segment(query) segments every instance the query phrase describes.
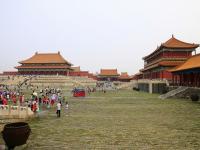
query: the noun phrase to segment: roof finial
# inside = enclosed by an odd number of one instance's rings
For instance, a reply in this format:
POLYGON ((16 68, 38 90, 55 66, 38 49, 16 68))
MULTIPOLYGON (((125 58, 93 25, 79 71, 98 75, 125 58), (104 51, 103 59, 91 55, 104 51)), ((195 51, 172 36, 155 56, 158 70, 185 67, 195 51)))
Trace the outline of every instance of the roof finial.
POLYGON ((172 33, 172 38, 174 38, 174 35, 172 33))
POLYGON ((38 53, 36 50, 35 54, 37 55, 38 53))
POLYGON ((58 51, 58 54, 60 54, 60 51, 58 51))

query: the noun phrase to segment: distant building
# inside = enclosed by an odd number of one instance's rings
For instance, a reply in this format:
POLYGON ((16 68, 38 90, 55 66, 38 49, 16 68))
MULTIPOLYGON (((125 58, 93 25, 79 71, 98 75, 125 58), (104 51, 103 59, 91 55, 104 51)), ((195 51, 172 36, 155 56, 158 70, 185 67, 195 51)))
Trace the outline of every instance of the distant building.
POLYGON ((186 62, 179 66, 170 70, 171 71, 173 75, 172 79, 173 81, 173 85, 181 86, 185 86, 200 87, 200 53, 189 58, 186 62))
POLYGON ((22 65, 16 67, 14 68, 18 69, 18 74, 25 75, 58 75, 56 74, 63 75, 68 75, 70 71, 72 71, 71 67, 72 65, 71 63, 64 59, 60 53, 61 52, 55 53, 40 53, 36 52, 33 56, 23 61, 18 62, 22 65))
POLYGON ((131 78, 132 79, 128 74, 127 72, 122 72, 118 79, 119 81, 124 82, 130 82, 131 78))
POLYGON ((139 72, 140 73, 137 73, 132 76, 132 80, 136 80, 143 79, 143 73, 139 72))
POLYGON ((119 76, 120 76, 117 71, 117 69, 101 69, 99 74, 97 76, 98 80, 101 81, 117 81, 119 76))
POLYGON ((148 55, 143 58, 144 62, 144 68, 140 70, 142 72, 144 80, 145 79, 165 79, 172 80, 172 74, 168 70, 177 66, 185 62, 188 58, 192 56, 192 52, 197 50, 195 49, 200 46, 197 44, 193 44, 184 42, 177 39, 172 35, 172 36, 169 40, 157 47, 157 48, 155 51, 148 55))

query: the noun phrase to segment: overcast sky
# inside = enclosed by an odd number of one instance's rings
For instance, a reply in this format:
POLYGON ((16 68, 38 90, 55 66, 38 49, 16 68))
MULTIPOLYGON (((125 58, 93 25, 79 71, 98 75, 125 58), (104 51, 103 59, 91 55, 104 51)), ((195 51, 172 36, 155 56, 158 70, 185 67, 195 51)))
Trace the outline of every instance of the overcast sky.
POLYGON ((184 41, 194 43, 200 43, 200 0, 108 0, 0 0, 0 50, 1 54, 0 63, 0 72, 14 70, 14 66, 17 66, 19 61, 23 60, 32 56, 37 51, 42 53, 49 52, 56 52, 60 51, 63 56, 69 61, 76 66, 81 66, 82 70, 88 70, 94 73, 99 71, 102 68, 116 68, 121 72, 127 71, 130 74, 137 73, 143 66, 142 58, 155 50, 156 47, 170 38, 173 33, 176 38, 184 41))

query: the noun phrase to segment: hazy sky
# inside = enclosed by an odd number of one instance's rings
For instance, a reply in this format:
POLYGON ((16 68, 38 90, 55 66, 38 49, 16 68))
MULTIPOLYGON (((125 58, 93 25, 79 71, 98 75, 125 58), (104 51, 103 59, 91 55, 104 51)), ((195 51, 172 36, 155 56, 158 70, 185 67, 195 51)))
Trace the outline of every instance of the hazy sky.
POLYGON ((94 73, 100 70, 100 68, 118 68, 119 72, 128 71, 129 74, 137 73, 143 66, 142 57, 154 51, 156 47, 170 38, 173 33, 177 39, 193 43, 200 43, 200 0, 108 0, 0 0, 0 50, 1 54, 0 63, 0 71, 14 70, 13 66, 18 66, 18 62, 32 56, 36 51, 41 52, 56 52, 60 51, 63 56, 69 61, 76 66, 81 66, 82 70, 88 70, 94 73))

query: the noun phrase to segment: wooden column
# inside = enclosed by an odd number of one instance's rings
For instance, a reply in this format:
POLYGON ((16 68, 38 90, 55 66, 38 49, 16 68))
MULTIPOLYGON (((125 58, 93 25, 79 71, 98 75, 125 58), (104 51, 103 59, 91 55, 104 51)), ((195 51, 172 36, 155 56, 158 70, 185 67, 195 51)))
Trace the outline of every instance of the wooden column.
POLYGON ((174 77, 174 84, 176 87, 177 83, 177 74, 175 74, 174 77))
POLYGON ((177 87, 180 83, 180 75, 178 74, 176 74, 176 85, 177 87))
POLYGON ((196 87, 198 87, 198 73, 196 73, 196 82, 195 80, 196 84, 196 87))
POLYGON ((200 74, 199 73, 195 73, 197 74, 196 77, 196 84, 198 88, 200 85, 200 81, 198 80, 200 80, 199 76, 200 74))
POLYGON ((184 80, 185 81, 183 73, 181 73, 181 86, 185 85, 184 84, 184 80))
POLYGON ((195 79, 196 75, 195 77, 195 73, 193 73, 191 77, 192 85, 194 88, 195 86, 196 80, 195 79))
POLYGON ((174 75, 172 73, 172 85, 174 85, 174 75))

